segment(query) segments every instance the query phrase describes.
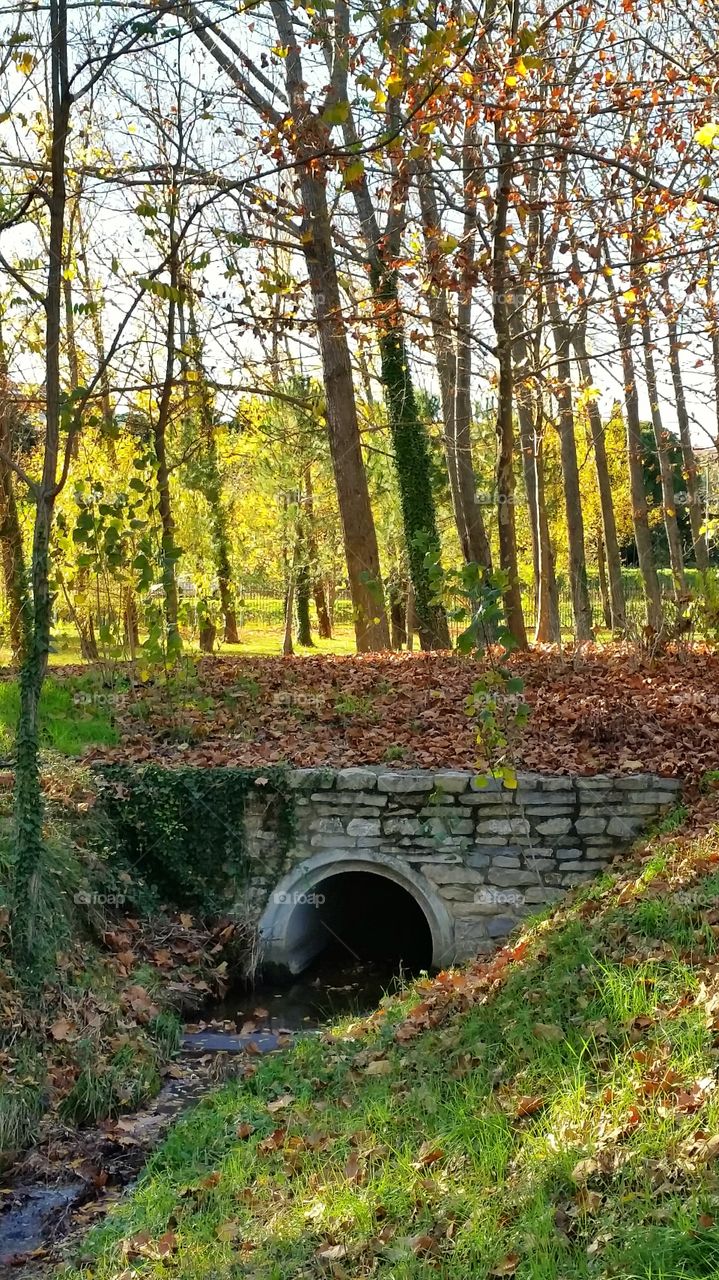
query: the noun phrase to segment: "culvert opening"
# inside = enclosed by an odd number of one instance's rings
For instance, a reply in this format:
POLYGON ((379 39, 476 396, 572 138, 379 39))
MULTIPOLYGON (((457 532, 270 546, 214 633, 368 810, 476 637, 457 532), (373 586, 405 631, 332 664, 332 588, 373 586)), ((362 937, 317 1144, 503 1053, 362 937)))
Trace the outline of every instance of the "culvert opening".
POLYGON ((433 948, 431 931, 423 910, 410 892, 388 877, 368 871, 350 871, 331 875, 316 883, 312 891, 299 896, 289 919, 285 936, 288 957, 295 973, 302 972, 312 962, 330 965, 352 963, 380 963, 386 968, 411 974, 432 967, 433 948))
POLYGON ((241 982, 207 1012, 206 1020, 216 1032, 252 1034, 252 1028, 279 1032, 318 1025, 340 1016, 361 1016, 375 1008, 386 992, 394 991, 399 979, 416 975, 420 970, 441 967, 452 956, 451 922, 444 906, 414 872, 407 870, 400 880, 373 865, 381 860, 369 858, 342 871, 334 860, 319 854, 314 865, 303 867, 297 877, 287 876, 272 894, 259 925, 260 965, 253 978, 241 982))

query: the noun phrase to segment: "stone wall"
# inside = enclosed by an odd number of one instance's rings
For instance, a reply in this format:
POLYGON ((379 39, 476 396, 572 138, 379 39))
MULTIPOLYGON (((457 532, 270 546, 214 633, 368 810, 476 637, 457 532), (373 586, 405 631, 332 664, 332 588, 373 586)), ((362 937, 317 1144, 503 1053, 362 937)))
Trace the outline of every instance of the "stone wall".
POLYGON ((280 962, 293 907, 327 876, 349 869, 373 871, 402 883, 421 904, 432 925, 436 962, 442 963, 491 949, 525 915, 559 899, 566 890, 599 874, 614 856, 677 801, 679 781, 650 775, 576 777, 519 774, 517 790, 509 790, 493 780, 481 787, 473 774, 454 770, 425 772, 360 767, 337 770, 294 770, 289 777, 295 796, 296 829, 279 885, 268 883, 265 867, 278 864, 270 856, 275 838, 264 820, 261 798, 248 807, 247 846, 253 869, 251 889, 257 909, 263 912, 260 929, 270 958, 280 962))

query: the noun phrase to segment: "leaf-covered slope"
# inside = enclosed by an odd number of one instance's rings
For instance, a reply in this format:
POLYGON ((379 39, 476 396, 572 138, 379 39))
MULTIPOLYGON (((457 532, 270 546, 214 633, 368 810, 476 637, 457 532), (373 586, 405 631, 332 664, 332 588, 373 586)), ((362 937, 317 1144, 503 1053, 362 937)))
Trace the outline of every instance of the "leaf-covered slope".
MULTIPOLYGON (((444 654, 405 654, 328 658, 204 659, 189 680, 147 686, 119 699, 116 712, 123 745, 95 752, 103 758, 162 759, 175 762, 242 765, 287 761, 297 765, 395 763, 398 767, 477 766, 477 747, 464 704, 480 668, 474 660, 444 654)), ((562 654, 537 650, 511 657, 512 672, 523 677, 532 714, 514 748, 515 761, 526 769, 584 773, 639 769, 673 775, 699 774, 719 766, 719 656, 694 648, 648 661, 617 647, 562 654)))
POLYGON ((701 805, 691 832, 656 840, 628 873, 594 886, 485 963, 420 982, 403 1001, 389 1002, 367 1021, 344 1027, 323 1041, 308 1039, 278 1058, 247 1066, 245 1078, 211 1097, 181 1122, 156 1156, 132 1199, 85 1248, 85 1278, 243 1276, 273 1280, 295 1277, 395 1280, 508 1276, 531 1280, 620 1277, 624 1280, 695 1280, 719 1274, 719 1093, 715 1084, 719 1035, 719 966, 717 962, 719 850, 715 796, 701 805))

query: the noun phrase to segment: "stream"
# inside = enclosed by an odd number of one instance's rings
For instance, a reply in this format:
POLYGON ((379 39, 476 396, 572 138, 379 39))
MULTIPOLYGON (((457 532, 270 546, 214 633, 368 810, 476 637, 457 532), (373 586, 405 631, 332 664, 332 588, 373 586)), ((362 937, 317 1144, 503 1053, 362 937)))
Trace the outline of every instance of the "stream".
POLYGON ((203 1011, 202 1019, 186 1025, 180 1053, 167 1068, 159 1094, 139 1112, 99 1124, 97 1128, 67 1133, 66 1141, 55 1138, 29 1151, 0 1191, 0 1278, 48 1276, 62 1257, 61 1245, 79 1241, 88 1228, 122 1198, 179 1113, 241 1069, 243 1054, 263 1054, 288 1046, 298 1034, 314 1032, 342 1017, 364 1015, 376 1007, 384 994, 398 985, 397 961, 376 960, 360 963, 326 952, 308 970, 286 983, 258 981, 254 986, 233 990, 203 1011))

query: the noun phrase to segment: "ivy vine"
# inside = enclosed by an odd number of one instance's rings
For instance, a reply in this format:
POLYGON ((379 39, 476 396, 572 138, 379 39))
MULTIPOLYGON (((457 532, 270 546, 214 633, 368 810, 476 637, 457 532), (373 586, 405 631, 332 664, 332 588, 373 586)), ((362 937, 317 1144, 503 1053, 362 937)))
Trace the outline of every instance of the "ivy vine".
POLYGON ((167 902, 208 912, 226 909, 241 893, 257 870, 278 879, 294 840, 296 827, 294 798, 286 767, 257 768, 223 767, 170 767, 153 764, 101 765, 97 771, 99 795, 98 803, 111 828, 118 857, 127 865, 134 866, 167 902), (260 868, 249 855, 245 820, 248 798, 260 796, 263 803, 263 829, 274 830, 276 839, 267 863, 260 868))

